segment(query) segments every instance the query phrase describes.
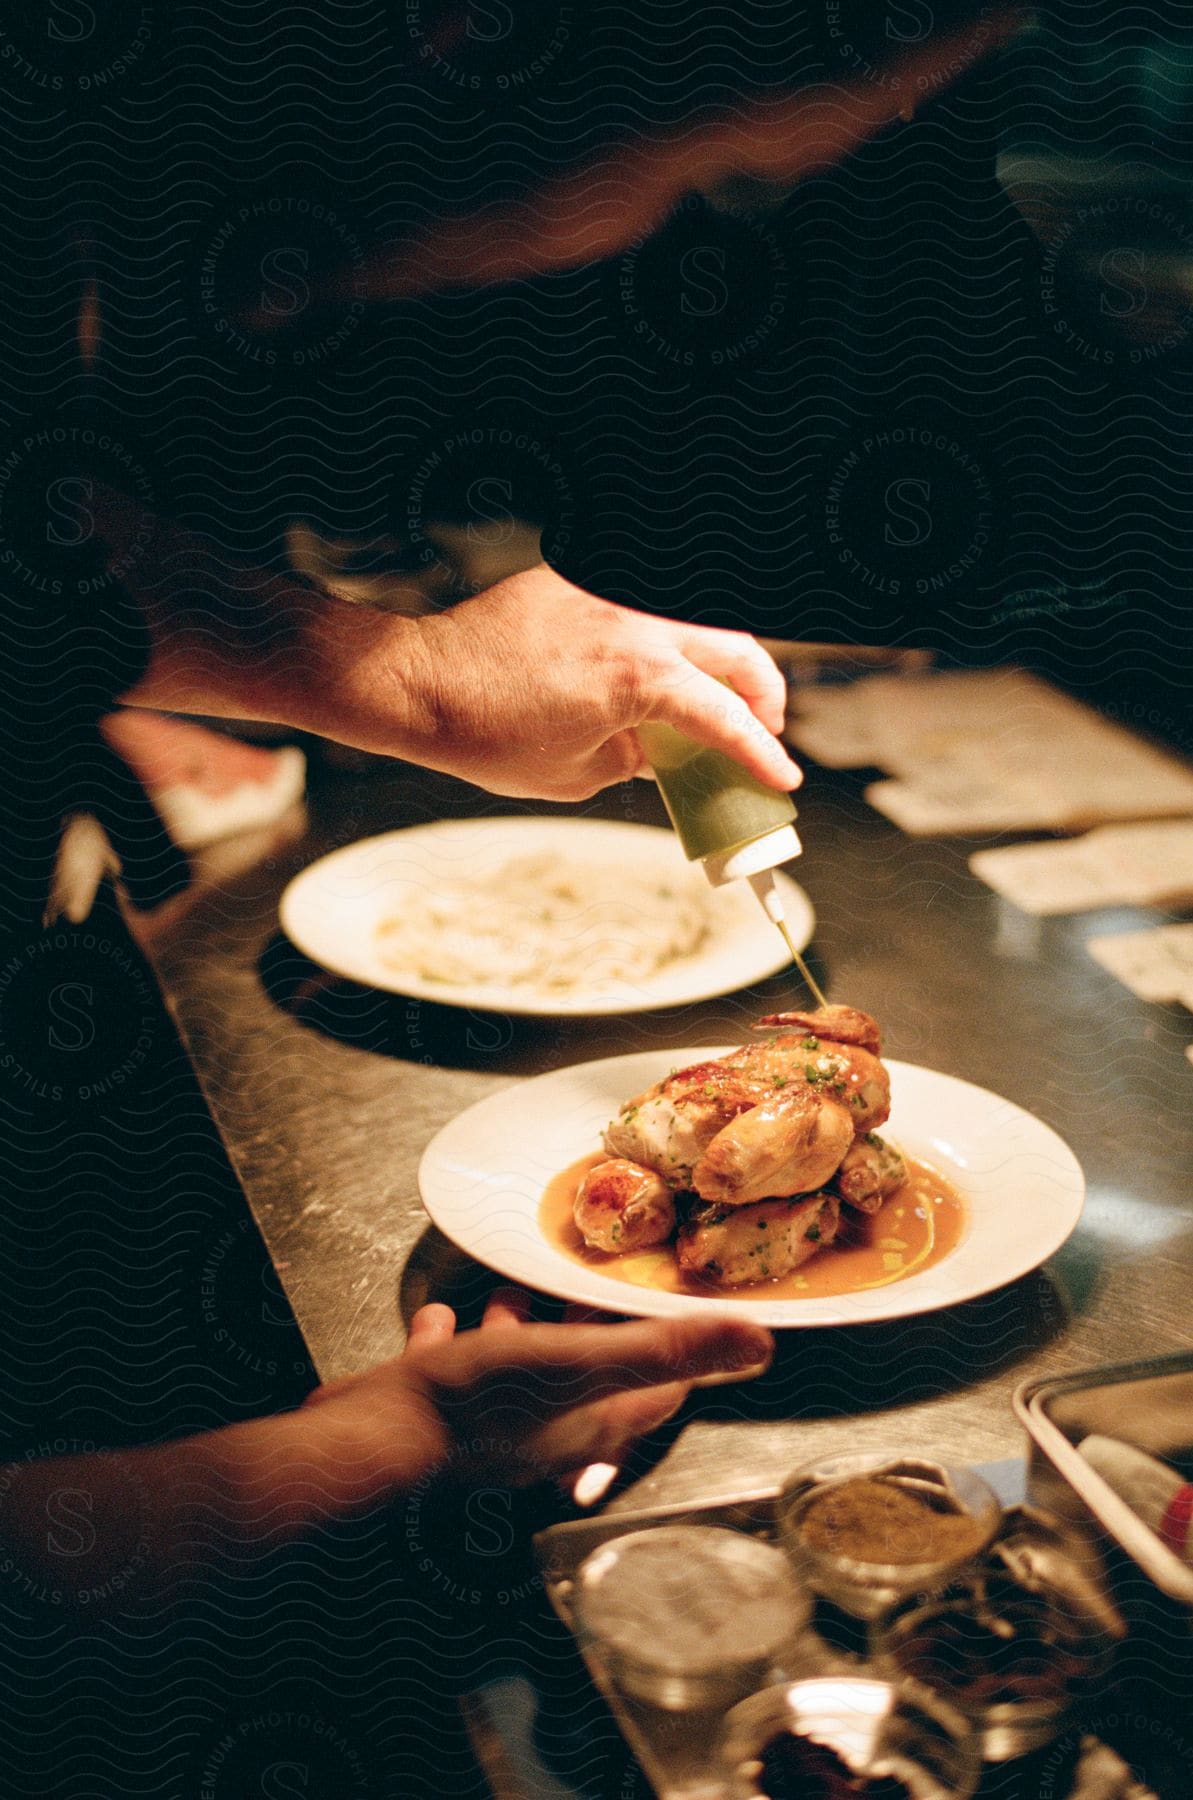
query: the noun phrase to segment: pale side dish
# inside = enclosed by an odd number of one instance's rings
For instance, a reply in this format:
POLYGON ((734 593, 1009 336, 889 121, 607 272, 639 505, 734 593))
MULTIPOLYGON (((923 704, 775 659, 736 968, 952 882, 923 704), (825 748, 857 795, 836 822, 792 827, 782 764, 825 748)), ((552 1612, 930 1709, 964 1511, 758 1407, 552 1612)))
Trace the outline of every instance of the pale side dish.
POLYGON ((377 945, 382 961, 396 973, 450 986, 524 988, 558 994, 612 990, 647 982, 662 969, 703 949, 711 934, 709 896, 684 869, 665 880, 603 862, 539 852, 513 857, 486 878, 480 892, 475 874, 406 894, 401 910, 383 918, 377 928, 377 945))

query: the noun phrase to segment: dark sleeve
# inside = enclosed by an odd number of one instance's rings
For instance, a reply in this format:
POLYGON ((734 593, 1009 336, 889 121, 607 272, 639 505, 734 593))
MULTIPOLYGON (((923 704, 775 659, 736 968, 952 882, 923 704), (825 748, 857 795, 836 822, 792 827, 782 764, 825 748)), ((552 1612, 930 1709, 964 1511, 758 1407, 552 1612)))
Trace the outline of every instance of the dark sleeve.
POLYGON ((581 493, 578 528, 560 548, 545 533, 545 555, 570 580, 608 598, 674 616, 790 638, 929 646, 946 665, 1018 663, 1188 746, 1189 539, 1170 497, 1187 491, 1193 459, 1170 394, 1191 363, 1186 344, 1153 361, 1121 340, 1100 357, 1094 326, 1119 330, 1122 292, 1086 293, 1088 350, 1057 335, 1048 271, 1073 224, 1062 215, 1040 241, 1030 230, 996 175, 1002 100, 996 82, 976 79, 767 214, 692 206, 660 235, 602 270, 606 309, 621 331, 563 429, 581 493), (769 326, 765 299, 780 292, 786 310, 769 326))
MULTIPOLYGON (((928 113, 771 208, 730 196, 688 199, 656 235, 600 268, 593 276, 611 325, 563 428, 579 491, 576 528, 562 544, 544 533, 546 558, 567 578, 610 599, 685 619, 774 635, 858 642, 933 642, 958 595, 980 608, 1004 580, 1011 506, 1000 448, 1019 375, 1008 372, 990 321, 1022 292, 1026 235, 998 186, 989 134, 928 113)), ((1022 307, 1012 323, 1021 368, 1032 327, 1022 307)), ((980 613, 972 614, 961 633, 976 650, 980 613)))
POLYGON ((27 418, 9 433, 0 452, 0 736, 5 773, 0 788, 0 899, 12 926, 41 916, 62 821, 70 812, 91 811, 99 817, 124 860, 140 872, 156 869, 147 892, 167 891, 179 878, 178 860, 138 783, 98 739, 97 721, 144 670, 149 647, 143 620, 119 580, 108 571, 91 504, 96 481, 113 479, 128 450, 128 431, 79 405, 27 418))

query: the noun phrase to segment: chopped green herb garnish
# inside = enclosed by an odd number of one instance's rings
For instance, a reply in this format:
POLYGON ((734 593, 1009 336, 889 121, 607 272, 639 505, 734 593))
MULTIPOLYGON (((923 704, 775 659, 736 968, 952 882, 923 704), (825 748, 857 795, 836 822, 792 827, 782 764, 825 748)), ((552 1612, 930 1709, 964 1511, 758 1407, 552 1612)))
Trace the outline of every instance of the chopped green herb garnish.
POLYGON ((805 1074, 807 1081, 811 1084, 816 1084, 822 1079, 821 1072, 814 1064, 807 1064, 805 1067, 805 1074))
POLYGON ((815 1049, 819 1048, 819 1039, 815 1036, 809 1036, 803 1040, 803 1047, 810 1049, 815 1049))
POLYGON ((786 1086, 788 1081, 788 1076, 778 1076, 774 1078, 773 1085, 777 1088, 782 1088, 786 1086))

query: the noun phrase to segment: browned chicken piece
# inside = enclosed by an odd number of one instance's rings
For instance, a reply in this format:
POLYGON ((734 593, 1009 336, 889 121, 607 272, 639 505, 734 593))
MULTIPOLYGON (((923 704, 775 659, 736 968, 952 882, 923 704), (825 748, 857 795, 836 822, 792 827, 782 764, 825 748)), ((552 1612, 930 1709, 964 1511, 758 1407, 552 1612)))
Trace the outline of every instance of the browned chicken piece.
POLYGON ((838 1043, 855 1045, 877 1056, 881 1054, 880 1028, 872 1017, 858 1010, 840 1005, 830 1005, 816 1010, 775 1013, 762 1017, 755 1029, 796 1029, 838 1043))
POLYGON ((733 1286, 772 1279, 791 1273, 834 1239, 839 1223, 839 1203, 836 1196, 819 1193, 796 1199, 770 1199, 746 1206, 730 1208, 697 1205, 680 1230, 676 1245, 679 1267, 686 1276, 733 1286))
POLYGON ((827 1183, 841 1163, 854 1139, 854 1123, 845 1104, 819 1095, 809 1085, 797 1085, 772 1094, 730 1121, 713 1137, 692 1171, 692 1187, 706 1201, 737 1208, 764 1199, 811 1192, 827 1183))
POLYGON ((604 1134, 606 1149, 655 1170, 673 1189, 705 1191, 698 1171, 703 1163, 715 1190, 704 1196, 726 1203, 812 1191, 827 1181, 857 1133, 879 1126, 889 1114, 889 1079, 879 1059, 861 1046, 823 1040, 812 1031, 786 1032, 677 1071, 626 1104, 604 1134), (764 1116, 771 1123, 790 1128, 771 1145, 762 1121, 738 1127, 737 1120, 765 1103, 776 1110, 764 1116), (787 1109, 784 1103, 803 1090, 825 1116, 815 1131, 806 1125, 812 1113, 787 1109), (825 1166, 828 1145, 839 1142, 838 1162, 825 1166), (712 1148, 719 1132, 731 1130, 722 1154, 712 1148), (849 1131, 837 1116, 844 1109, 849 1117, 849 1131), (802 1141, 806 1157, 803 1161, 795 1152, 802 1141), (774 1173, 777 1156, 782 1173, 774 1173), (758 1174, 750 1165, 758 1158, 758 1174))
POLYGON ((675 1228, 676 1212, 672 1191, 657 1173, 625 1158, 605 1160, 588 1171, 579 1187, 573 1207, 574 1220, 589 1247, 612 1253, 625 1253, 667 1242, 675 1228))
POLYGON ((692 1188, 692 1171, 715 1136, 729 1122, 775 1093, 774 1082, 746 1068, 736 1069, 724 1059, 693 1064, 660 1081, 625 1105, 604 1133, 605 1147, 614 1154, 627 1157, 657 1171, 670 1186, 680 1191, 692 1188))
POLYGON ((782 1032, 765 1041, 745 1046, 726 1057, 729 1064, 756 1082, 780 1088, 803 1083, 824 1097, 848 1106, 855 1134, 876 1128, 889 1117, 890 1089, 888 1072, 875 1054, 862 1047, 826 1039, 811 1031, 782 1032))
POLYGON ((833 1183, 836 1190, 849 1205, 865 1213, 875 1213, 887 1198, 899 1188, 907 1178, 907 1164, 901 1153, 874 1132, 868 1132, 857 1138, 840 1165, 833 1183))

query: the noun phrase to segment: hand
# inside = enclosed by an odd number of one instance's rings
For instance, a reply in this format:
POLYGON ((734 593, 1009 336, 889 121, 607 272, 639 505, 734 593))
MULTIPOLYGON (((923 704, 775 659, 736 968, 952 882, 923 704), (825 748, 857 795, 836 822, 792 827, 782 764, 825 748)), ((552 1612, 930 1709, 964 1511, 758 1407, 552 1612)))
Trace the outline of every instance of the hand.
POLYGON ((510 1486, 532 1483, 595 1461, 618 1462, 630 1441, 654 1429, 679 1407, 694 1380, 727 1373, 745 1379, 765 1368, 774 1350, 770 1333, 747 1322, 715 1318, 606 1324, 525 1324, 526 1298, 506 1289, 494 1296, 482 1328, 457 1335, 451 1309, 433 1304, 417 1313, 404 1355, 375 1369, 326 1385, 296 1411, 130 1452, 29 1459, 4 1471, 0 1490, 0 1550, 35 1590, 61 1591, 62 1606, 83 1606, 89 1615, 165 1603, 170 1594, 224 1566, 335 1521, 390 1503, 437 1476, 496 1479, 510 1486), (47 1523, 65 1493, 85 1504, 92 1544, 81 1559, 71 1549, 70 1580, 63 1582, 62 1551, 47 1523))
POLYGON ((411 619, 345 603, 278 576, 228 561, 210 541, 149 515, 128 498, 103 488, 94 500, 115 567, 144 612, 152 642, 151 662, 124 702, 164 710, 266 720, 314 732, 367 751, 421 763, 505 795, 573 802, 645 768, 633 728, 656 719, 734 757, 766 784, 787 790, 803 778, 777 738, 784 721, 785 683, 773 661, 748 634, 683 624, 630 610, 590 595, 542 564, 440 614, 411 619), (130 562, 133 543, 143 546, 140 561, 130 562))
POLYGON ((576 801, 645 769, 634 728, 648 720, 663 720, 700 743, 727 752, 772 788, 792 789, 803 777, 777 739, 784 722, 785 684, 774 662, 748 634, 675 623, 598 599, 541 565, 508 579, 447 612, 411 621, 376 614, 345 637, 323 636, 323 666, 316 680, 327 733, 364 748, 409 758, 505 795, 576 801))
POLYGON ((493 1297, 481 1328, 457 1335, 450 1307, 429 1305, 416 1314, 404 1355, 378 1368, 318 1389, 302 1411, 334 1441, 341 1484, 339 1511, 407 1492, 435 1473, 496 1478, 513 1486, 572 1472, 590 1462, 618 1463, 633 1440, 657 1428, 680 1407, 694 1380, 720 1373, 751 1377, 766 1368, 774 1351, 771 1333, 746 1321, 715 1318, 599 1324, 525 1324, 526 1298, 505 1289, 493 1297))

